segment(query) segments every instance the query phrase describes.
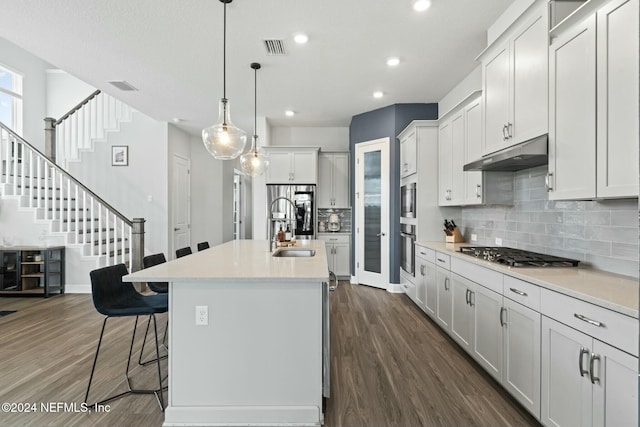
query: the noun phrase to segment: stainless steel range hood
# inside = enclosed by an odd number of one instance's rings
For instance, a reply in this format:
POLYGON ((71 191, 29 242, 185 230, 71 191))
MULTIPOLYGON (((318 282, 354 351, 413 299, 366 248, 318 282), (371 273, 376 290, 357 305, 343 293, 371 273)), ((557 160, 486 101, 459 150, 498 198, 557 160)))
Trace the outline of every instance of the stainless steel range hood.
POLYGON ((463 171, 516 171, 548 164, 548 135, 544 134, 536 138, 505 149, 486 156, 478 160, 465 165, 463 171))

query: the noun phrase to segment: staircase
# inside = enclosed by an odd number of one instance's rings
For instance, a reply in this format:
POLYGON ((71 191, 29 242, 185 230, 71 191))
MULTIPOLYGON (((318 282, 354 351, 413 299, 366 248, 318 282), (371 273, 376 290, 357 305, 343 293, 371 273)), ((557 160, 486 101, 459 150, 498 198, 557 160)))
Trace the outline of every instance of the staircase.
POLYGON ((47 224, 50 235, 63 238, 65 246, 80 252, 81 256, 94 261, 95 268, 124 262, 134 270, 139 269, 141 262, 141 250, 133 247, 136 240, 143 238, 142 220, 129 220, 30 144, 0 122, 0 198, 5 199, 15 199, 21 209, 33 212, 35 222, 47 224))
POLYGON ((133 109, 115 98, 96 90, 67 113, 57 120, 50 118, 45 119, 46 126, 45 130, 47 137, 55 139, 55 162, 65 170, 69 170, 69 163, 81 161, 82 152, 93 150, 95 143, 105 142, 108 132, 119 131, 121 123, 131 122, 133 109))

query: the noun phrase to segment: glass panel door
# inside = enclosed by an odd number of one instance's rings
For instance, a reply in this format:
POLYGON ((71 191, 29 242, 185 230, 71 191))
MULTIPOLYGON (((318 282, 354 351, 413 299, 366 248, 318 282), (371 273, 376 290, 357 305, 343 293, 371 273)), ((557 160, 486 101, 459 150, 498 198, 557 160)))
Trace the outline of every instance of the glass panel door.
POLYGON ((364 213, 364 270, 376 273, 381 273, 381 195, 381 150, 364 153, 364 191, 363 195, 364 213))

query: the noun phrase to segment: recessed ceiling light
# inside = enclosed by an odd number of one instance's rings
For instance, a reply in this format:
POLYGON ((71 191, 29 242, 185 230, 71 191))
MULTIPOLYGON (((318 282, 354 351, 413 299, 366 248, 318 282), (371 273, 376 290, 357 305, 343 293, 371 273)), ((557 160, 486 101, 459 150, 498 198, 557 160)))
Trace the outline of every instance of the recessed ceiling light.
POLYGON ((183 119, 176 117, 175 117, 172 119, 174 123, 179 123, 183 121, 183 119))
POLYGON ((384 96, 382 95, 384 95, 382 91, 377 91, 373 93, 373 97, 376 98, 380 98, 384 96))
POLYGON ((304 44, 308 42, 308 37, 306 34, 300 33, 298 33, 294 35, 294 41, 299 44, 304 44))
POLYGON ((399 58, 395 57, 392 57, 388 58, 386 63, 387 63, 388 66, 396 66, 398 65, 400 61, 399 58))
POLYGON ((414 0, 413 4, 413 8, 415 11, 420 12, 427 10, 431 5, 431 1, 429 0, 414 0))
POLYGON ((295 115, 295 112, 291 110, 287 110, 286 112, 285 110, 285 115, 289 117, 291 117, 295 115))

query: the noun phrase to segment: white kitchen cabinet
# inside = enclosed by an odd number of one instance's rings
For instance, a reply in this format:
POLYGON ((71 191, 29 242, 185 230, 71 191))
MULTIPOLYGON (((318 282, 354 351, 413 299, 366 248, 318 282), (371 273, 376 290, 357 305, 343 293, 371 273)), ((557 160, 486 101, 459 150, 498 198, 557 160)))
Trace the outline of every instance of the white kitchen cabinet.
POLYGON ((482 286, 477 286, 475 290, 474 301, 474 343, 472 355, 485 370, 493 376, 500 382, 502 380, 503 364, 503 326, 505 321, 504 310, 502 303, 502 295, 482 286))
POLYGON ((426 306, 427 292, 427 276, 429 273, 427 269, 427 261, 416 256, 415 259, 415 272, 416 276, 415 280, 416 284, 416 304, 425 311, 426 306))
POLYGON ((319 234, 317 239, 325 241, 327 256, 328 269, 333 272, 338 278, 350 278, 350 236, 344 232, 340 234, 319 234))
POLYGON ((639 15, 638 0, 612 0, 582 21, 558 33, 549 49, 550 97, 549 126, 549 163, 548 190, 550 200, 633 197, 638 197, 638 83, 639 15))
POLYGON ((416 129, 414 129, 400 138, 400 158, 401 178, 405 178, 417 172, 417 140, 416 129))
POLYGON ((349 190, 350 186, 349 177, 349 153, 325 153, 321 152, 318 156, 318 171, 317 206, 320 208, 350 208, 350 194, 349 190))
POLYGON ((553 200, 590 198, 595 197, 596 171, 596 18, 592 16, 555 39, 549 49, 550 79, 550 109, 548 184, 549 198, 553 200))
POLYGON ((302 147, 265 147, 265 150, 269 157, 269 166, 266 172, 266 184, 317 184, 318 148, 302 147))
POLYGON ((466 352, 471 353, 473 348, 474 330, 474 290, 476 286, 473 282, 463 277, 453 273, 451 276, 451 293, 452 305, 451 328, 451 335, 466 352))
POLYGON ((484 132, 482 154, 485 155, 547 133, 548 125, 547 113, 548 109, 547 95, 548 85, 548 11, 546 2, 539 3, 522 15, 514 25, 514 29, 507 32, 481 55, 483 74, 483 101, 484 132))
POLYGON ((596 193, 597 197, 637 197, 639 188, 638 183, 639 170, 638 153, 639 128, 638 121, 640 116, 639 107, 639 36, 640 32, 639 19, 639 0, 615 0, 608 3, 597 12, 597 96, 597 186, 596 193))
POLYGON ((540 364, 541 338, 541 314, 506 297, 502 300, 505 311, 505 320, 503 330, 504 344, 502 384, 525 408, 539 419, 540 415, 541 382, 540 377, 541 368, 540 364))
MULTIPOLYGON (((464 160, 463 165, 482 158, 482 98, 478 97, 464 107, 465 128, 464 160)), ((463 205, 475 205, 483 203, 483 171, 468 171, 463 173, 464 196, 463 205)))
POLYGON ((452 312, 451 281, 451 275, 449 270, 437 265, 436 270, 436 322, 440 324, 440 326, 448 332, 450 332, 451 316, 452 312))
POLYGON ((438 184, 439 188, 439 206, 454 206, 462 204, 464 199, 464 174, 463 170, 464 156, 465 128, 464 111, 460 110, 451 116, 447 121, 440 125, 438 145, 439 149, 438 157, 439 161, 439 168, 438 172, 439 180, 438 184))
POLYGON ((570 327, 543 315, 542 322, 542 415, 541 420, 545 425, 566 426, 636 426, 638 421, 638 413, 637 358, 570 327))
POLYGON ((416 287, 419 286, 420 298, 416 302, 431 318, 436 319, 437 307, 437 276, 435 262, 435 251, 417 244, 415 245, 416 287))

